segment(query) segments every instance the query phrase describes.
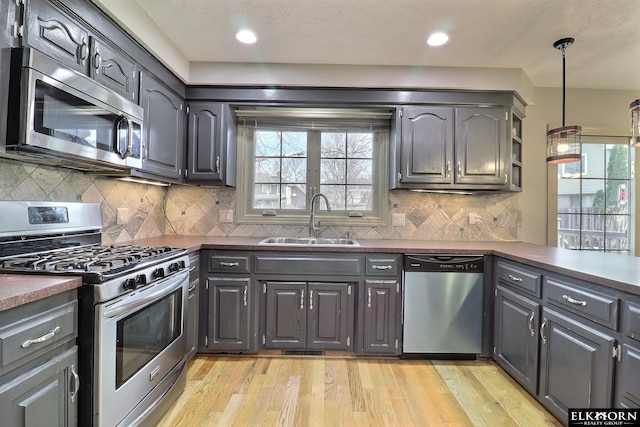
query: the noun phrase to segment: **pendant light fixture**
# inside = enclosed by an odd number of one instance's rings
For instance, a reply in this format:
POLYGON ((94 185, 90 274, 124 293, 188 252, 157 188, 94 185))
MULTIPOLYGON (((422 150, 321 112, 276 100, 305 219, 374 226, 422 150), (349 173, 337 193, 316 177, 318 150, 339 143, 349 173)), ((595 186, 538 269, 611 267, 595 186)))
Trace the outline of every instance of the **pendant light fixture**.
POLYGON ((564 38, 554 42, 553 47, 562 51, 562 127, 552 129, 547 132, 547 163, 556 164, 573 162, 581 160, 581 148, 580 144, 581 126, 565 126, 565 77, 566 73, 565 68, 565 50, 573 44, 575 38, 564 38))
POLYGON ((640 98, 630 104, 631 120, 631 134, 630 145, 634 147, 640 147, 640 98))

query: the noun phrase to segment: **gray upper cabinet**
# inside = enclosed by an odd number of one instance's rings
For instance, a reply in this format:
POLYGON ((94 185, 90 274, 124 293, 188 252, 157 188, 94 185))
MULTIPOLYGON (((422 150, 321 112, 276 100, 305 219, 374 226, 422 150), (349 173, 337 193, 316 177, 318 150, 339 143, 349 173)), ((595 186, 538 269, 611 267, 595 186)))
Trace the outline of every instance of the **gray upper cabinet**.
POLYGON ((225 157, 226 127, 224 123, 225 104, 219 103, 192 103, 188 107, 187 167, 185 173, 185 179, 189 182, 197 183, 220 184, 225 183, 226 165, 225 157))
POLYGON ((508 116, 506 107, 456 107, 418 106, 401 108, 400 153, 400 171, 395 178, 394 188, 475 189, 508 189, 510 169, 506 169, 507 129, 508 116))
POLYGON ((163 177, 171 181, 180 182, 182 178, 185 116, 183 99, 153 77, 145 73, 140 73, 140 104, 144 109, 144 126, 142 171, 154 175, 163 177))
POLYGON ((431 183, 448 184, 452 183, 452 168, 454 163, 453 150, 453 119, 454 113, 452 108, 434 107, 407 107, 402 109, 401 152, 402 175, 401 183, 431 183))
POLYGON ((23 44, 34 48, 52 57, 67 66, 83 74, 90 76, 111 89, 130 100, 137 101, 138 95, 137 68, 135 62, 119 50, 92 32, 84 25, 46 1, 32 1, 27 3, 27 9, 23 34, 23 44))
POLYGON ((456 111, 455 147, 456 155, 456 164, 455 183, 459 184, 482 185, 488 185, 506 188, 508 182, 508 178, 505 166, 506 142, 506 131, 507 113, 505 108, 471 107, 458 107, 456 111))

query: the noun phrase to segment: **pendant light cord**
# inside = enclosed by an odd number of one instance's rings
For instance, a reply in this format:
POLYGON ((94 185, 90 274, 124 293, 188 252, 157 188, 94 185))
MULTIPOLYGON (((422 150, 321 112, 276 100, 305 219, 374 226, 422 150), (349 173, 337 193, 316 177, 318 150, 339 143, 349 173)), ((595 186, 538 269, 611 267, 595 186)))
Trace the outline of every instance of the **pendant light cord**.
POLYGON ((565 86, 566 76, 565 55, 566 48, 564 47, 561 49, 562 53, 562 85, 563 89, 562 96, 562 127, 565 127, 565 93, 566 89, 565 86))

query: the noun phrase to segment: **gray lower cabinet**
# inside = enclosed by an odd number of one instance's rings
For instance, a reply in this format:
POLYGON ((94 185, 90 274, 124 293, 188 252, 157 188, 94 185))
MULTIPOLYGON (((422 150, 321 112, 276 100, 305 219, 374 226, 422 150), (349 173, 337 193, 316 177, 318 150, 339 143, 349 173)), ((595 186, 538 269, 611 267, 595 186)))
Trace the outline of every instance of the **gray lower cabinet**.
POLYGON ((184 126, 186 120, 183 99, 149 74, 140 72, 140 106, 144 108, 144 128, 141 172, 155 176, 161 177, 169 181, 180 182, 182 178, 183 162, 183 154, 185 135, 184 126))
POLYGON ((498 364, 510 374, 531 393, 536 395, 538 383, 538 366, 539 344, 538 327, 540 320, 540 304, 499 285, 497 285, 494 304, 494 358, 498 364))
POLYGON ((199 297, 199 282, 200 278, 199 265, 199 252, 192 252, 189 256, 190 269, 189 276, 189 282, 187 306, 186 314, 187 318, 186 324, 187 352, 187 358, 190 359, 195 355, 198 349, 199 297))
POLYGON ((77 372, 77 363, 78 351, 76 345, 63 353, 26 372, 7 383, 0 386, 0 413, 2 417, 2 425, 14 427, 73 426, 77 425, 77 384, 79 384, 77 372))
POLYGON ((251 349, 250 331, 251 311, 253 306, 251 294, 251 278, 209 277, 207 281, 208 297, 208 332, 206 338, 205 348, 209 350, 230 351, 247 351, 251 349))
POLYGON ((402 299, 400 289, 400 282, 396 280, 379 280, 367 279, 364 283, 364 295, 359 307, 363 314, 361 331, 362 337, 362 353, 369 353, 395 355, 400 352, 400 330, 399 325, 402 299))
POLYGON ((353 285, 349 283, 292 282, 266 281, 263 285, 266 303, 263 344, 265 348, 339 350, 350 350, 352 346, 353 314, 353 285))
POLYGON ((568 408, 607 408, 612 406, 614 371, 615 360, 612 356, 615 343, 615 337, 555 311, 544 307, 542 323, 540 327, 541 344, 540 369, 540 397, 549 410, 562 420, 567 420, 568 408))

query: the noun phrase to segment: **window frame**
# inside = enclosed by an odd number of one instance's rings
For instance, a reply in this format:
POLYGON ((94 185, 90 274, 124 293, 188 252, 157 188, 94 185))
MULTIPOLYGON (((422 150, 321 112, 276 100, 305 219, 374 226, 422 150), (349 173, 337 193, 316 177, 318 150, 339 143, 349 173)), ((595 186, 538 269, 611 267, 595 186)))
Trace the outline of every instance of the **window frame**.
MULTIPOLYGON (((306 206, 304 210, 288 210, 254 209, 252 205, 255 169, 254 152, 254 131, 262 127, 243 126, 238 119, 236 131, 237 145, 237 165, 236 212, 236 224, 308 225, 310 215, 309 204, 311 196, 320 188, 320 167, 321 159, 320 146, 321 132, 325 129, 315 130, 307 129, 308 135, 312 135, 307 141, 307 161, 306 206), (311 164, 316 159, 318 164, 311 164)), ((333 209, 327 213, 325 202, 316 203, 315 217, 324 226, 387 226, 389 219, 388 198, 389 150, 391 134, 391 122, 387 131, 377 130, 373 131, 372 198, 372 210, 368 211, 357 210, 353 211, 333 209)), ((345 124, 326 131, 349 131, 349 125, 345 124)), ((354 127, 351 131, 362 132, 362 128, 354 127)), ((300 126, 290 126, 291 129, 300 130, 300 126)), ((270 129, 278 129, 278 126, 270 125, 270 129)), ((282 130, 286 129, 288 125, 282 125, 282 130)), ((292 118, 294 124, 297 118, 292 118)))

